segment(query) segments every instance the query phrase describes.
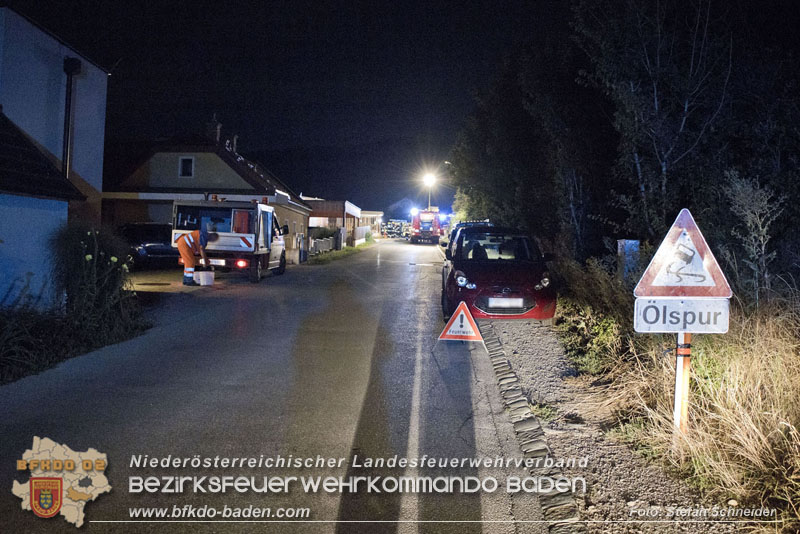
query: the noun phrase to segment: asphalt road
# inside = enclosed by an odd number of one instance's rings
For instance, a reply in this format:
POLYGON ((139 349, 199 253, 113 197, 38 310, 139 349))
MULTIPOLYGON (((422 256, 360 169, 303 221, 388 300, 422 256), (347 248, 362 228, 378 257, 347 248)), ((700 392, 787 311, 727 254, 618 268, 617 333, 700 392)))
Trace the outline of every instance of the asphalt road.
POLYGON ((355 466, 354 458, 493 458, 519 455, 511 428, 500 402, 484 348, 459 342, 435 343, 443 325, 439 303, 441 254, 435 246, 386 241, 364 252, 326 265, 290 267, 284 276, 270 276, 256 286, 230 274, 213 287, 163 295, 151 311, 156 326, 138 338, 64 362, 53 369, 0 388, 0 532, 75 532, 74 526, 59 518, 44 520, 20 509, 20 500, 11 494, 12 478, 24 482, 28 475, 15 472, 15 462, 31 444, 33 436, 48 437, 79 452, 93 447, 109 455, 107 474, 113 490, 86 505, 85 532, 539 532, 541 525, 519 521, 539 519, 536 497, 493 492, 442 494, 432 493, 304 492, 297 486, 289 494, 223 493, 134 494, 128 491, 129 476, 307 476, 494 476, 502 483, 509 469, 459 468, 368 468, 355 466), (129 509, 139 507, 177 507, 308 507, 312 523, 127 523, 102 521, 130 521, 129 509), (339 468, 138 469, 130 464, 135 455, 187 457, 343 458, 339 468))

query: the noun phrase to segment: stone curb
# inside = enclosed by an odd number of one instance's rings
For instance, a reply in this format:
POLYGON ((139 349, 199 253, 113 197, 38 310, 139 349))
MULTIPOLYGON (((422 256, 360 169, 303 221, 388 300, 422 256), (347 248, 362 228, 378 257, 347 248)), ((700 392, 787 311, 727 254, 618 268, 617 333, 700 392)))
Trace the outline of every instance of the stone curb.
MULTIPOLYGON (((514 370, 492 325, 484 322, 481 330, 502 399, 514 428, 520 450, 526 458, 544 458, 551 453, 545 439, 545 434, 537 417, 531 412, 528 398, 524 394, 520 386, 519 378, 514 370)), ((548 532, 555 534, 577 533, 585 530, 582 525, 574 523, 580 519, 578 507, 572 494, 552 492, 539 494, 539 498, 544 519, 550 522, 548 532)), ((534 467, 529 471, 533 476, 552 475, 561 475, 560 470, 555 468, 549 469, 534 467)))

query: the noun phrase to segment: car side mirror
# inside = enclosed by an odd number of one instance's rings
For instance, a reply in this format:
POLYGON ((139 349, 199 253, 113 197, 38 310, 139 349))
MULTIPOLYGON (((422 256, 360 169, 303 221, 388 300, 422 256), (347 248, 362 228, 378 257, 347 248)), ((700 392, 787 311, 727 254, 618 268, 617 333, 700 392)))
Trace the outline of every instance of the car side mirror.
POLYGON ((283 235, 287 235, 289 232, 289 226, 286 224, 281 227, 281 234, 283 235))
POLYGON ((452 254, 450 250, 448 249, 446 250, 445 251, 445 255, 446 259, 451 261, 453 258, 452 259, 452 254))
POLYGON ((544 262, 548 262, 555 261, 556 258, 554 254, 550 253, 545 253, 542 255, 542 259, 544 262))

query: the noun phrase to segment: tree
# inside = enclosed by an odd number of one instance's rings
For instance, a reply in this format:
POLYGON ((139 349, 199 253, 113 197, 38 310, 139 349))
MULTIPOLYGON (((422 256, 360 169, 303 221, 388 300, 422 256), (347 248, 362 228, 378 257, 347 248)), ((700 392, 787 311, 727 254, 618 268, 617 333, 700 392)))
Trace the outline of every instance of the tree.
POLYGON ((723 189, 731 210, 740 223, 730 233, 737 239, 745 255, 744 262, 750 272, 750 276, 746 278, 746 286, 751 289, 756 306, 759 304, 759 296, 762 289, 770 289, 770 274, 768 266, 776 256, 776 251, 768 252, 768 244, 771 238, 771 226, 782 213, 785 197, 776 196, 770 188, 763 186, 755 179, 741 177, 737 170, 726 171, 727 184, 723 189))
POLYGON ((699 177, 693 175, 692 158, 698 157, 727 101, 732 64, 732 41, 729 33, 715 14, 710 0, 698 0, 691 4, 670 0, 638 2, 634 0, 585 0, 577 4, 575 26, 579 41, 590 58, 593 67, 583 75, 586 81, 602 89, 616 105, 614 126, 620 135, 618 171, 633 184, 633 192, 622 195, 620 199, 630 213, 629 228, 643 228, 644 237, 654 238, 661 235, 681 202, 680 193, 699 177))

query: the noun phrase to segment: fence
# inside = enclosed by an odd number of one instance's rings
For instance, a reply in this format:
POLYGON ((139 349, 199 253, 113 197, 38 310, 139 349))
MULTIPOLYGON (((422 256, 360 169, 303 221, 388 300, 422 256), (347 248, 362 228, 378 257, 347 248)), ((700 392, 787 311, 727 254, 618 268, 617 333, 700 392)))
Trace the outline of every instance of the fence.
POLYGON ((309 254, 314 255, 321 253, 330 251, 334 249, 335 240, 332 236, 328 238, 320 239, 313 239, 310 247, 309 254))
POLYGON ((354 243, 356 246, 365 242, 366 240, 366 234, 371 231, 371 226, 362 226, 355 228, 354 237, 354 243))

